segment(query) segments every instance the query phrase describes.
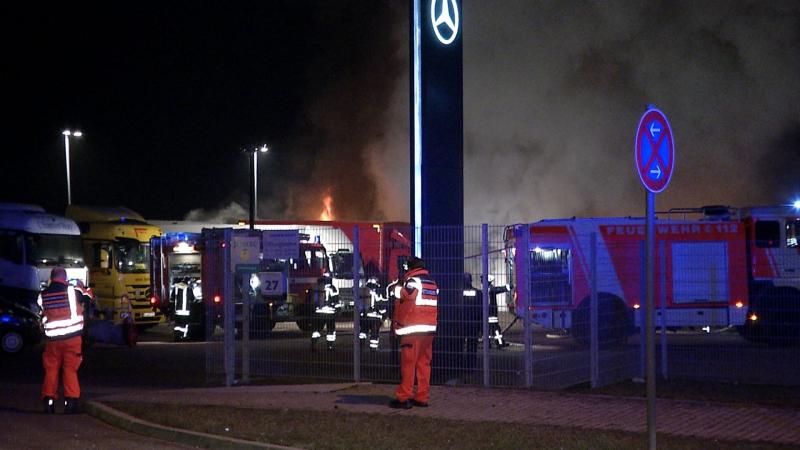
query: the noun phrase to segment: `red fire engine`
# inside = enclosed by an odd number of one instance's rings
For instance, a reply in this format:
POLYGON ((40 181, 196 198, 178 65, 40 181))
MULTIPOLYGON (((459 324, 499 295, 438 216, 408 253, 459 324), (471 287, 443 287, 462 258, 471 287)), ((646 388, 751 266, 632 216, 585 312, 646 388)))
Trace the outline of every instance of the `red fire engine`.
MULTIPOLYGON (((655 224, 654 298, 657 324, 671 328, 686 327, 735 327, 746 339, 774 344, 800 343, 800 247, 797 242, 800 231, 800 211, 790 207, 731 208, 716 207, 672 210, 657 217, 655 224)), ((547 328, 567 330, 581 342, 588 341, 591 288, 591 245, 594 235, 599 337, 600 341, 621 343, 645 318, 635 313, 644 303, 645 292, 643 283, 645 226, 643 218, 578 218, 549 220, 508 227, 506 231, 506 266, 518 289, 514 309, 517 315, 529 314, 533 321, 547 328), (521 295, 527 295, 530 301, 521 301, 521 295)))
MULTIPOLYGON (((263 261, 261 271, 283 272, 283 292, 262 295, 254 306, 254 320, 259 321, 258 329, 271 330, 278 321, 294 321, 304 331, 309 330, 313 307, 309 302, 309 295, 316 287, 318 280, 325 275, 329 276, 333 285, 337 288, 342 311, 351 312, 354 305, 353 276, 355 239, 354 230, 358 227, 361 267, 359 271, 362 301, 368 301, 369 293, 366 284, 369 278, 375 278, 382 286, 397 277, 404 261, 410 255, 411 247, 407 235, 409 226, 402 223, 347 222, 335 221, 258 221, 253 225, 257 231, 270 230, 297 230, 301 239, 299 246, 300 258, 296 261, 263 261)), ((153 276, 155 284, 153 291, 157 297, 153 300, 165 307, 176 278, 173 273, 191 260, 193 268, 199 272, 202 265, 202 276, 195 277, 198 283, 202 278, 203 292, 221 292, 219 273, 222 262, 216 249, 224 244, 221 233, 210 233, 211 228, 232 228, 243 230, 249 227, 244 222, 228 225, 185 222, 164 222, 165 230, 182 230, 155 239, 160 241, 160 245, 154 242, 153 248, 162 250, 153 253, 153 267, 160 267, 160 276, 153 276), (192 252, 179 253, 186 245, 178 245, 191 237, 191 244, 204 243, 197 250, 190 244, 192 252), (209 239, 219 241, 209 247, 209 239), (185 264, 176 265, 173 261, 185 264)), ((205 305, 220 308, 223 300, 220 295, 203 296, 205 305)))

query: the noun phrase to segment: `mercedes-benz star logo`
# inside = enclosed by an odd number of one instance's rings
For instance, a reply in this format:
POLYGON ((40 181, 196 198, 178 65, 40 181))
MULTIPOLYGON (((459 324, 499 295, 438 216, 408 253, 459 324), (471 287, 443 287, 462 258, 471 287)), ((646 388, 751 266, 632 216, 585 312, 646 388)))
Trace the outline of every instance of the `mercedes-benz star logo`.
POLYGON ((459 12, 455 0, 431 0, 431 19, 434 31, 440 42, 446 45, 452 43, 455 39, 458 33, 459 21, 459 12), (437 4, 442 4, 438 9, 437 4))

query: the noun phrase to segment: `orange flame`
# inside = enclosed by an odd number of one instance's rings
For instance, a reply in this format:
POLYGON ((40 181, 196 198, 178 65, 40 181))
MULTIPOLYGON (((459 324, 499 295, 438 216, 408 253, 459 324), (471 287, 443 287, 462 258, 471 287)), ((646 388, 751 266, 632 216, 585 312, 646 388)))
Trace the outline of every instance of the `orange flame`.
POLYGON ((333 212, 333 200, 332 196, 327 192, 323 197, 323 209, 320 214, 319 220, 326 221, 330 221, 335 220, 335 216, 333 212))

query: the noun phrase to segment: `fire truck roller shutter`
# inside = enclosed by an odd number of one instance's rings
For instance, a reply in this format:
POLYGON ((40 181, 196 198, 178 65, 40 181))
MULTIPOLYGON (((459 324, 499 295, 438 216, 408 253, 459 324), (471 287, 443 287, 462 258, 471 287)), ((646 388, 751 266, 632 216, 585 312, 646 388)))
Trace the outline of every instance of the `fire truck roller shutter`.
POLYGON ((785 286, 781 287, 770 286, 762 289, 755 295, 750 304, 745 325, 739 328, 740 334, 749 341, 765 343, 772 346, 793 346, 800 345, 800 291, 794 288, 785 286))
MULTIPOLYGON (((610 293, 600 292, 598 296, 598 339, 599 347, 604 349, 623 346, 626 342, 628 337, 633 331, 633 310, 626 305, 621 298, 610 293)), ((572 335, 582 346, 590 346, 590 337, 591 297, 585 297, 574 312, 572 327, 572 335)))

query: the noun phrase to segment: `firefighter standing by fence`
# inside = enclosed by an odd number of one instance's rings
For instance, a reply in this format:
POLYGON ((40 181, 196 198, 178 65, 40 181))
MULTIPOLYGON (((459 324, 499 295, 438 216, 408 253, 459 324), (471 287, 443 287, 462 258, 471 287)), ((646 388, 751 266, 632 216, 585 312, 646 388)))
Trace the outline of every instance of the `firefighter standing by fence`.
POLYGON ((380 287, 376 279, 370 278, 366 285, 369 290, 370 296, 370 303, 368 308, 360 313, 360 324, 361 330, 359 334, 360 342, 369 339, 369 348, 373 351, 377 351, 379 347, 380 329, 388 313, 388 298, 383 298, 378 291, 380 287))
POLYGON ((499 348, 504 348, 509 346, 508 342, 505 341, 503 337, 502 330, 499 323, 497 296, 503 293, 510 292, 511 290, 511 285, 494 286, 494 276, 488 274, 488 283, 489 287, 488 291, 489 297, 489 314, 488 318, 489 328, 489 346, 492 342, 499 348))
POLYGON ((313 290, 312 294, 315 307, 315 316, 313 322, 313 330, 311 338, 311 342, 312 350, 316 350, 316 343, 321 337, 322 330, 325 329, 326 333, 327 350, 335 350, 336 330, 336 310, 341 306, 339 303, 338 290, 332 283, 330 276, 323 276, 318 281, 318 286, 313 290))
POLYGON ((482 319, 482 311, 483 295, 482 291, 477 289, 472 286, 472 276, 468 273, 464 273, 463 278, 464 282, 463 291, 463 315, 460 326, 462 327, 462 335, 464 340, 463 353, 463 366, 467 368, 474 368, 477 362, 477 348, 478 340, 482 333, 481 327, 482 319))
POLYGON ((61 267, 56 267, 51 270, 50 283, 39 295, 37 303, 41 310, 42 318, 46 341, 42 358, 45 374, 41 395, 45 413, 54 413, 60 374, 62 378, 65 401, 64 413, 78 413, 80 389, 77 371, 82 361, 82 335, 84 320, 84 307, 90 305, 92 300, 90 291, 68 285, 66 270, 61 267))
POLYGON ((400 337, 401 357, 401 382, 395 393, 396 398, 391 401, 389 407, 407 409, 416 406, 424 407, 428 406, 430 391, 430 379, 433 342, 436 330, 438 308, 438 285, 430 276, 421 259, 412 256, 407 262, 408 272, 402 277, 401 286, 394 288, 400 292, 393 313, 393 328, 396 335, 400 337), (413 392, 415 377, 417 382, 417 393, 413 392))
POLYGON ((170 302, 174 316, 174 321, 173 336, 176 341, 187 339, 196 339, 204 337, 205 333, 205 308, 202 301, 202 297, 198 298, 196 294, 197 283, 193 278, 185 277, 176 282, 171 291, 170 302))

